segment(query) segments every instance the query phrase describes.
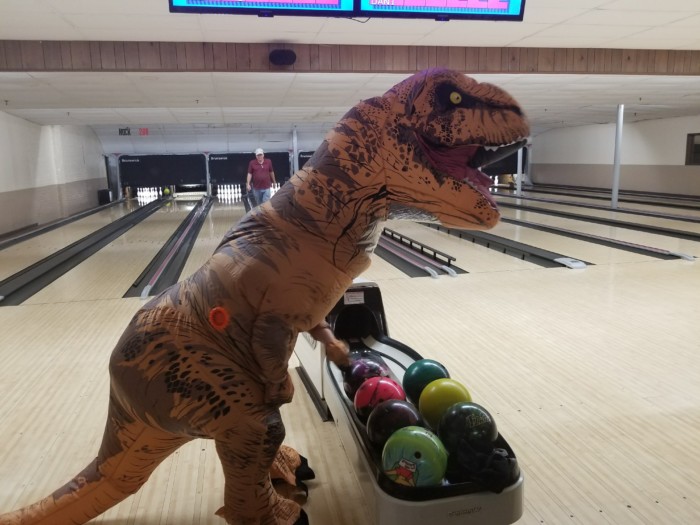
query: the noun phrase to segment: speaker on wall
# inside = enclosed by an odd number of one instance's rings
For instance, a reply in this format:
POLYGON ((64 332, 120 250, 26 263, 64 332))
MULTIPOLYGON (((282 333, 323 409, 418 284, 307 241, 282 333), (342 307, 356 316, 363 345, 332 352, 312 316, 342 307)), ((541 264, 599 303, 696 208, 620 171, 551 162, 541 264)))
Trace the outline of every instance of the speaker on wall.
POLYGON ((296 60, 296 55, 294 51, 285 49, 274 49, 269 54, 269 59, 271 64, 278 66, 286 66, 293 65, 296 60))

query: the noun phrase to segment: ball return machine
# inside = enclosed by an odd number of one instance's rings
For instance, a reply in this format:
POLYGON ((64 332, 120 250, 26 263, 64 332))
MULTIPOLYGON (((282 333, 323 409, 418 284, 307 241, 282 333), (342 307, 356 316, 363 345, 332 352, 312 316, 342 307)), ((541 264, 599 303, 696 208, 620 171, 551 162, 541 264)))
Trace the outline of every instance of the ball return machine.
MULTIPOLYGON (((443 525, 506 525, 516 522, 523 514, 523 474, 519 473, 516 481, 498 493, 486 490, 477 483, 469 482, 427 487, 409 487, 392 482, 381 470, 381 451, 377 451, 368 438, 365 426, 356 416, 352 402, 344 392, 342 372, 325 357, 324 345, 314 340, 307 334, 302 334, 298 339, 295 351, 300 363, 298 371, 322 418, 336 424, 340 438, 377 525, 424 525, 428 523, 443 525)), ((378 357, 388 364, 394 378, 401 383, 405 369, 422 356, 411 348, 389 337, 386 319, 380 289, 375 282, 356 280, 329 314, 327 320, 337 337, 347 342, 354 356, 378 357)), ((514 458, 514 452, 500 434, 496 444, 514 458)))

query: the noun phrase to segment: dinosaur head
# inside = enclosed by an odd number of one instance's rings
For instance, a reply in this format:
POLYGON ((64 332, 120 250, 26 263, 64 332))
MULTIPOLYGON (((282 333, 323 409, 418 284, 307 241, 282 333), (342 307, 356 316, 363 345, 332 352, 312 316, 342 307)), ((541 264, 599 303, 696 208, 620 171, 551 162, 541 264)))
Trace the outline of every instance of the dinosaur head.
POLYGON ((524 145, 529 132, 529 126, 521 108, 511 96, 496 86, 478 82, 460 73, 444 69, 431 69, 413 75, 395 86, 382 96, 382 105, 388 106, 390 117, 384 128, 384 143, 396 143, 396 151, 384 159, 388 168, 387 187, 391 217, 439 221, 445 225, 473 229, 485 229, 494 226, 500 217, 497 206, 489 191, 490 179, 478 169, 514 152, 524 145))

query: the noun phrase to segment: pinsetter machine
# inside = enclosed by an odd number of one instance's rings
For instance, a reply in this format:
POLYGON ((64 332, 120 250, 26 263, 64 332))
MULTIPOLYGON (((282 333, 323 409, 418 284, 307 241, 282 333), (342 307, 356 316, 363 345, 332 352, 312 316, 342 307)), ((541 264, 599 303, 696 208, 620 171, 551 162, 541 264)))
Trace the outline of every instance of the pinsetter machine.
MULTIPOLYGON (((523 475, 518 471, 514 482, 499 492, 493 492, 476 482, 446 483, 438 486, 416 487, 397 484, 385 475, 381 467, 381 451, 377 451, 368 438, 365 425, 356 415, 353 404, 344 392, 342 372, 332 363, 326 359, 324 346, 305 334, 299 337, 295 351, 300 362, 299 373, 321 416, 326 420, 335 422, 344 448, 361 486, 377 525, 424 525, 429 522, 443 525, 504 525, 516 522, 523 513, 523 475)), ((347 291, 330 313, 327 319, 336 336, 347 342, 354 357, 365 356, 382 359, 389 367, 394 379, 401 382, 405 369, 423 357, 411 348, 389 337, 386 319, 380 289, 376 283, 357 280, 347 291)), ((495 445, 506 451, 510 457, 515 458, 513 451, 500 434, 495 445)))

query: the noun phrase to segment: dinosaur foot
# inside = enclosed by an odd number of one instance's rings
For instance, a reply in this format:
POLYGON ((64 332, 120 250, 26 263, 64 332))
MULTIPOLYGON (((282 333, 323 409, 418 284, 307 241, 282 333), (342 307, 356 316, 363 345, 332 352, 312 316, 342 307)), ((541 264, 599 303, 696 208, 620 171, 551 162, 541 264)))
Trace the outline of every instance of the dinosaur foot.
POLYGON ((294 524, 295 525, 309 525, 309 522, 307 513, 302 509, 301 509, 299 518, 298 519, 294 524))

